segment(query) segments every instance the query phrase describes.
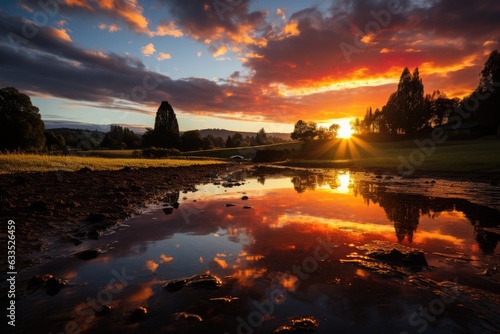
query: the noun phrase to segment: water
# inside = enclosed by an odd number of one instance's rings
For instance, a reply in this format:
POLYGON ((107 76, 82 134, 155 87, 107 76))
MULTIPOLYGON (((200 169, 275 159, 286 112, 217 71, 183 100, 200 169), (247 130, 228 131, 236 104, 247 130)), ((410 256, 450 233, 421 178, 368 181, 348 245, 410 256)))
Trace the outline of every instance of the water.
POLYGON ((180 203, 177 209, 159 205, 117 227, 96 241, 90 240, 37 269, 36 274, 49 273, 66 281, 67 285, 51 297, 43 287, 30 294, 25 293, 17 302, 17 332, 92 333, 269 333, 299 317, 313 317, 304 323, 319 333, 494 333, 500 332, 499 261, 499 228, 498 188, 442 180, 377 178, 372 175, 342 171, 331 171, 320 175, 286 171, 287 176, 280 175, 251 177, 232 187, 220 183, 196 186, 197 191, 175 194, 167 201, 180 203), (375 260, 366 254, 383 246, 392 249, 393 244, 415 248, 424 252, 428 267, 417 267, 375 260), (183 286, 179 291, 171 292, 162 289, 169 281, 199 274, 211 274, 220 277, 222 284, 219 288, 183 286), (75 257, 74 252, 95 248, 102 252, 97 258, 84 261, 75 257), (146 307, 148 315, 139 321, 126 319, 136 307, 146 307), (104 305, 112 307, 109 313, 96 317, 94 312, 104 305))

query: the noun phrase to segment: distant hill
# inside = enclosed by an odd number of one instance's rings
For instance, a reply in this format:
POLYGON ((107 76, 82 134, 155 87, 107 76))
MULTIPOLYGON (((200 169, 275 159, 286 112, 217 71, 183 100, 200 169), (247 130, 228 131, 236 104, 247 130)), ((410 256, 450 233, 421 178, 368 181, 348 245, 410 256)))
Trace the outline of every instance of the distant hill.
MULTIPOLYGON (((205 136, 211 135, 215 137, 221 137, 225 139, 229 136, 234 136, 234 134, 239 133, 244 137, 248 136, 252 137, 256 135, 256 132, 249 132, 237 131, 222 129, 201 129, 203 130, 199 130, 202 136, 203 137, 207 137, 205 136)), ((268 138, 269 137, 276 137, 287 141, 291 140, 290 135, 290 133, 267 133, 268 138)))
POLYGON ((102 141, 106 133, 101 131, 93 130, 76 129, 66 128, 55 128, 51 129, 47 129, 47 131, 51 131, 64 137, 67 145, 73 147, 83 149, 92 149, 98 147, 102 141))
MULTIPOLYGON (((99 147, 106 133, 105 131, 72 128, 65 128, 55 128, 47 129, 47 131, 51 131, 64 137, 67 145, 71 147, 86 149, 91 149, 99 147)), ((209 135, 216 137, 220 137, 226 140, 228 136, 234 136, 234 134, 239 133, 244 137, 248 136, 252 137, 256 136, 256 132, 246 132, 221 129, 201 129, 200 132, 203 138, 209 135)), ((276 137, 286 141, 290 141, 290 133, 267 133, 267 137, 276 137)))

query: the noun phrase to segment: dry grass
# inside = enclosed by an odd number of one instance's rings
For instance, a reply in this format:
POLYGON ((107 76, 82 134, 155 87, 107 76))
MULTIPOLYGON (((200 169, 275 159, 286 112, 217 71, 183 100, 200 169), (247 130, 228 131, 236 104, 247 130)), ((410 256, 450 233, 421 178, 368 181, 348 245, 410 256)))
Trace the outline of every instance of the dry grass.
POLYGON ((222 164, 227 162, 214 160, 189 159, 151 159, 117 158, 112 159, 108 158, 94 157, 70 156, 55 156, 35 154, 0 154, 0 174, 4 174, 22 172, 38 172, 61 171, 75 171, 85 167, 95 170, 118 170, 127 167, 136 168, 159 167, 172 167, 198 165, 217 164, 222 164))

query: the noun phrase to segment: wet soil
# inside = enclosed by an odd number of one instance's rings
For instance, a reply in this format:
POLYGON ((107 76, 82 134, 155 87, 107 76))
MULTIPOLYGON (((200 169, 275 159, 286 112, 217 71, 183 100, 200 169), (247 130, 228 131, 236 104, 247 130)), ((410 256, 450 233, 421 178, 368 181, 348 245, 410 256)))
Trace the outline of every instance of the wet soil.
MULTIPOLYGON (((16 228, 16 263, 18 268, 26 268, 38 264, 43 260, 33 255, 44 251, 56 244, 64 243, 77 245, 86 239, 96 239, 105 229, 138 213, 148 205, 157 202, 165 201, 169 194, 176 193, 185 189, 192 189, 197 184, 209 182, 213 179, 223 177, 233 172, 247 168, 243 165, 228 164, 165 168, 124 169, 117 171, 93 171, 87 168, 74 172, 22 173, 0 175, 0 218, 4 228, 9 220, 14 220, 16 228)), ((2 239, 8 237, 4 229, 0 237, 2 239)), ((6 261, 2 259, 2 266, 6 261)))

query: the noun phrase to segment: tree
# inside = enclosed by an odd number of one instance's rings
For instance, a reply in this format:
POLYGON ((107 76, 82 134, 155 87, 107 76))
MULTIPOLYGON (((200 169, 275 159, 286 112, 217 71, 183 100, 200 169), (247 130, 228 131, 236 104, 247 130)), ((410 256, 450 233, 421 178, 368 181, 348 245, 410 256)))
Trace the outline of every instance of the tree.
POLYGON ((130 148, 135 149, 140 147, 140 140, 138 136, 132 131, 126 127, 122 127, 118 125, 111 125, 110 130, 104 137, 102 142, 100 146, 112 149, 123 149, 130 148))
POLYGON ((229 134, 225 143, 225 147, 227 148, 231 148, 234 147, 233 139, 232 138, 229 134))
POLYGON ((299 120, 295 125, 294 130, 291 134, 291 139, 296 140, 309 141, 315 139, 317 135, 317 124, 314 122, 306 122, 302 120, 299 120))
MULTIPOLYGON (((490 128, 496 127, 496 131, 500 136, 500 54, 498 50, 491 51, 491 53, 485 64, 483 69, 480 74, 480 81, 475 93, 476 96, 484 96, 487 98, 480 99, 479 110, 478 112, 480 121, 485 127, 490 128)), ((464 98, 463 105, 464 109, 469 110, 471 109, 470 105, 474 105, 474 101, 468 101, 464 98)))
POLYGON ((65 140, 63 136, 59 134, 57 136, 54 132, 50 131, 45 131, 46 145, 46 147, 50 150, 55 149, 53 148, 61 150, 64 149, 66 145, 65 140))
POLYGON ((146 133, 143 136, 143 144, 146 148, 152 146, 166 148, 179 148, 179 128, 175 113, 171 105, 166 101, 163 100, 156 114, 154 129, 147 129, 146 133))
POLYGON ((340 129, 340 125, 335 123, 332 123, 334 124, 330 125, 329 129, 328 129, 331 134, 331 136, 332 138, 336 138, 340 129))
POLYGON ((199 130, 190 130, 192 131, 187 131, 183 133, 180 137, 180 147, 181 151, 194 151, 203 149, 204 143, 199 130))
POLYGON ((45 135, 45 126, 39 113, 39 108, 33 106, 29 96, 19 92, 16 88, 10 87, 0 88, 0 149, 41 149, 45 147, 46 138, 45 135))
MULTIPOLYGON (((426 121, 425 115, 423 111, 424 107, 424 89, 422 81, 420 77, 418 68, 416 68, 412 74, 407 67, 402 71, 397 90, 389 98, 387 103, 382 109, 387 127, 390 133, 397 134, 404 134, 408 135, 414 133, 425 125, 426 121)), ((367 126, 371 127, 371 123, 367 126)))
POLYGON ((431 94, 426 94, 424 100, 424 104, 423 111, 425 119, 425 125, 429 127, 433 127, 439 125, 445 124, 454 109, 458 106, 459 102, 458 98, 451 99, 447 97, 445 93, 436 90, 431 94))
POLYGON ((258 145, 263 145, 267 144, 267 135, 264 128, 261 128, 257 133, 255 138, 257 146, 258 145))

